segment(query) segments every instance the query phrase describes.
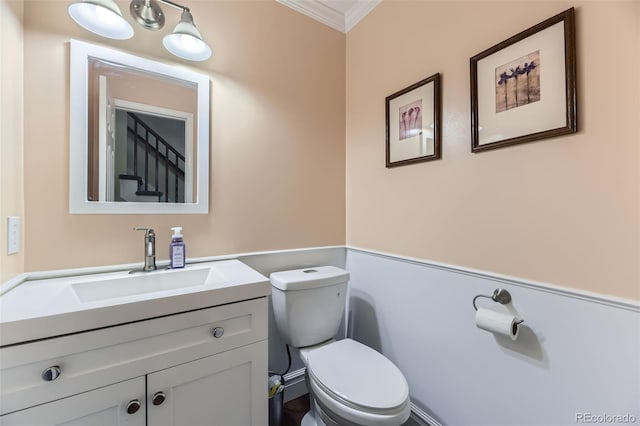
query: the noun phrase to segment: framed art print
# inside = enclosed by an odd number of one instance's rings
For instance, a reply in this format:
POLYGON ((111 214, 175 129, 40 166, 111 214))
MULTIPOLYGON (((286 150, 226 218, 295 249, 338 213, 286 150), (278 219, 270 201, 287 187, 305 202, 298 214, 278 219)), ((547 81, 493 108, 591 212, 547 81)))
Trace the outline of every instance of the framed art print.
POLYGON ((441 158, 441 89, 440 74, 437 73, 391 95, 386 98, 386 168, 433 160, 441 158))
POLYGON ((470 58, 471 86, 471 108, 472 152, 478 152, 577 132, 576 60, 574 7, 532 27, 470 58))

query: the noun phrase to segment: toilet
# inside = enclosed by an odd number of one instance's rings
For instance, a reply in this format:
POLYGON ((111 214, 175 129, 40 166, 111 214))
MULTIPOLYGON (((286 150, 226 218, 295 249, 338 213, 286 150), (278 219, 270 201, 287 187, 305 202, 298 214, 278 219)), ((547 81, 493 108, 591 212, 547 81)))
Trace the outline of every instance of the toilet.
POLYGON ((400 426, 408 420, 410 413, 410 405, 407 381, 400 370, 389 360, 378 352, 352 339, 334 340, 344 313, 349 273, 343 269, 331 266, 274 272, 270 276, 272 287, 272 302, 276 325, 283 339, 298 352, 306 368, 306 381, 311 399, 311 410, 303 417, 302 426, 400 426))

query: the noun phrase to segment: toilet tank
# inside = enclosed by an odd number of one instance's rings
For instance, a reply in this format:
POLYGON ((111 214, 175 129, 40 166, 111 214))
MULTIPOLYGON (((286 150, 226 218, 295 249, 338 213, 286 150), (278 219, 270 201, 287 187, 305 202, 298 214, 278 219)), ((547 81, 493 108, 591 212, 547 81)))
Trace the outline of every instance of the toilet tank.
POLYGON ((323 266, 301 269, 275 272, 270 275, 272 287, 272 303, 276 324, 281 336, 286 342, 295 347, 303 347, 317 344, 332 338, 336 335, 344 313, 349 273, 343 269, 331 266, 323 266))

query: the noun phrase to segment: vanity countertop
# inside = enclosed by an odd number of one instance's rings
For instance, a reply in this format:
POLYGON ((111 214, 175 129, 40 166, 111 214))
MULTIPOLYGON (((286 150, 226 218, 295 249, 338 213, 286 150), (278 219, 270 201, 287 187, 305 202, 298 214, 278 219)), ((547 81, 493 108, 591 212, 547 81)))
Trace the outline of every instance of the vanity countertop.
POLYGON ((238 260, 223 260, 212 262, 189 264, 182 270, 161 270, 150 272, 136 272, 131 274, 127 271, 107 272, 56 277, 32 280, 27 280, 0 296, 0 347, 30 341, 122 324, 266 296, 270 294, 271 287, 268 279, 238 260))

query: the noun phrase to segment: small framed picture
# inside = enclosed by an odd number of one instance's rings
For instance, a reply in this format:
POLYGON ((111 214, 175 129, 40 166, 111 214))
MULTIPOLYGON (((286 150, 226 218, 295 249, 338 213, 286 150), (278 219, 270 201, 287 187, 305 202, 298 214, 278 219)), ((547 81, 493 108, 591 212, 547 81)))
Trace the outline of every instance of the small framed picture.
POLYGON ((441 159, 441 83, 440 74, 437 73, 391 95, 386 98, 386 168, 427 161, 441 159))
POLYGON ((576 60, 574 7, 532 27, 470 58, 471 86, 471 113, 472 151, 477 152, 569 134, 577 131, 576 60))

